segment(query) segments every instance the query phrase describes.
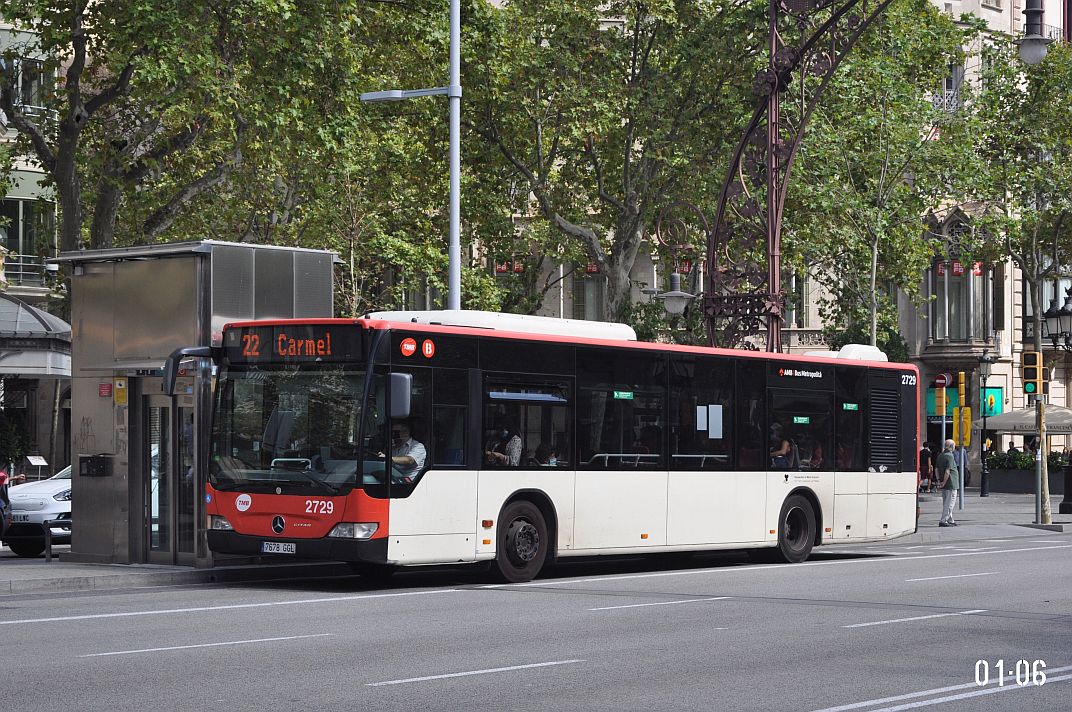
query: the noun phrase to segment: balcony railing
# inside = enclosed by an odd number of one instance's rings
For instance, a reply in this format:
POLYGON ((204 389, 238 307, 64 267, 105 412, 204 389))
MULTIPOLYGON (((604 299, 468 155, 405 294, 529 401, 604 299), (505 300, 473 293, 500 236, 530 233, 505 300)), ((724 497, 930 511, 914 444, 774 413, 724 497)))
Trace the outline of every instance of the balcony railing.
POLYGON ((47 273, 45 258, 33 255, 27 255, 12 253, 7 255, 4 261, 5 276, 9 286, 31 286, 44 287, 47 273))

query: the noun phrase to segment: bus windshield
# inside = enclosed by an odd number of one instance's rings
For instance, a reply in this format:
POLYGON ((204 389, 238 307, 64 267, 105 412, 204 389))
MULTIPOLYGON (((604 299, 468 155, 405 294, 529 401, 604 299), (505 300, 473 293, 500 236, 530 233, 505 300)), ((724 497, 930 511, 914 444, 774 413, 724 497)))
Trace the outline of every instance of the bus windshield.
MULTIPOLYGON (((210 469, 210 483, 219 490, 317 490, 335 495, 358 485, 357 462, 362 449, 365 453, 361 484, 371 484, 384 481, 383 443, 372 443, 366 434, 365 448, 358 448, 365 371, 339 364, 234 365, 220 373, 210 469)), ((376 433, 385 414, 383 376, 374 376, 365 433, 376 433)))

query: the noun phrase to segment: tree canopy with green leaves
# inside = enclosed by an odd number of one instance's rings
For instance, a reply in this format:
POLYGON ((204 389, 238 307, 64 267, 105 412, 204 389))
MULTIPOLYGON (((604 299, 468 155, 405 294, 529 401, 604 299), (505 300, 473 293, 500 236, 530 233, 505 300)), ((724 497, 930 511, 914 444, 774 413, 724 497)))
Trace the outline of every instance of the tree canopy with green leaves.
POLYGON ((620 320, 630 302, 630 272, 659 211, 667 202, 684 197, 706 204, 743 125, 745 106, 762 38, 752 31, 762 20, 763 4, 677 0, 652 4, 618 0, 609 3, 580 0, 517 0, 499 8, 487 7, 467 50, 466 85, 467 123, 517 175, 524 189, 516 194, 518 213, 534 212, 554 228, 565 255, 578 255, 595 264, 607 280, 605 317, 620 320))
POLYGON ((992 254, 1009 255, 1021 270, 1035 320, 1034 336, 1035 350, 1041 350, 1042 337, 1039 318, 1049 305, 1042 303, 1041 283, 1068 275, 1061 266, 1072 262, 1072 112, 1072 52, 1066 43, 1051 44, 1045 60, 1036 66, 1023 65, 1012 42, 995 39, 983 48, 981 79, 972 99, 978 130, 978 165, 982 168, 975 177, 975 197, 989 207, 976 221, 977 240, 992 254))
POLYGON ((921 275, 928 266, 937 246, 924 237, 923 219, 928 210, 943 203, 960 202, 971 174, 972 136, 963 114, 960 92, 945 95, 942 85, 952 66, 960 66, 966 34, 925 0, 896 0, 862 38, 839 69, 805 135, 789 197, 783 238, 791 267, 818 280, 827 295, 821 308, 828 330, 852 333, 876 344, 881 334, 890 337, 897 332, 896 290, 918 296, 921 275))

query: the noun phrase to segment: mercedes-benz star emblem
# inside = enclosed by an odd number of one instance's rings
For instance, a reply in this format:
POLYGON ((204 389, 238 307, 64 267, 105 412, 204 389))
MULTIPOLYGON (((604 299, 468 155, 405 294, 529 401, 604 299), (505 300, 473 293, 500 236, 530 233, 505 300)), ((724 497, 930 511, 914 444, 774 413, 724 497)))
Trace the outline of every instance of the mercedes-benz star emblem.
POLYGON ((277 516, 273 517, 272 524, 272 528, 274 532, 278 534, 283 532, 285 526, 285 522, 282 516, 277 516))

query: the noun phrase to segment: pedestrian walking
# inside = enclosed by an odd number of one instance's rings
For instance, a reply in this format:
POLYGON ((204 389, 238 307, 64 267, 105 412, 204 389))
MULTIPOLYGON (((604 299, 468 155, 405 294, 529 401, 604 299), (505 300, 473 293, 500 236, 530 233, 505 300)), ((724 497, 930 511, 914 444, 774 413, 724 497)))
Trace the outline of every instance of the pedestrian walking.
POLYGON ((931 443, 928 440, 924 445, 919 454, 919 473, 920 487, 921 491, 931 492, 934 488, 933 476, 931 443))
POLYGON ((942 492, 943 510, 939 523, 940 527, 958 526, 953 519, 953 511, 957 498, 959 487, 959 473, 953 452, 957 444, 951 439, 946 439, 944 443, 944 451, 938 456, 935 466, 935 475, 938 480, 938 485, 942 492))

